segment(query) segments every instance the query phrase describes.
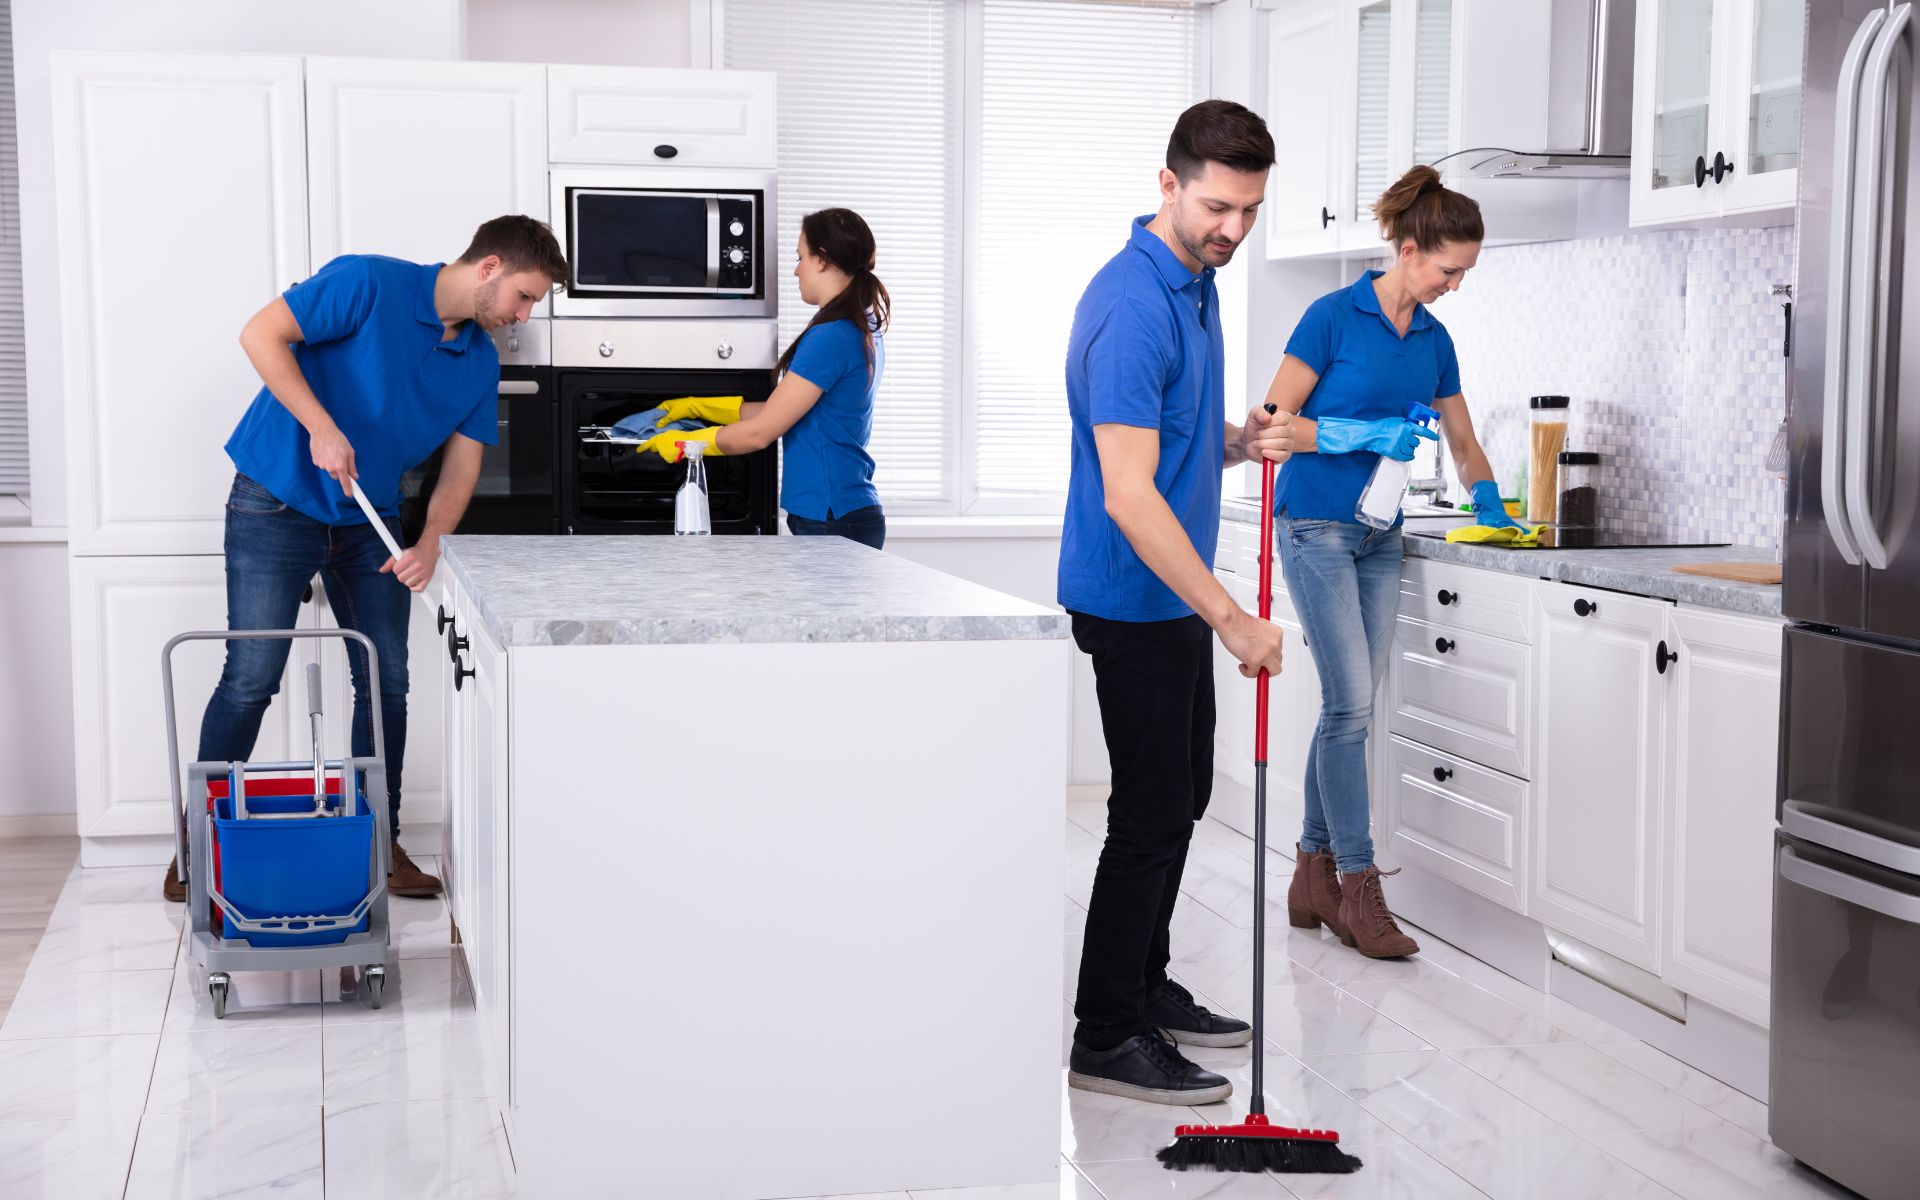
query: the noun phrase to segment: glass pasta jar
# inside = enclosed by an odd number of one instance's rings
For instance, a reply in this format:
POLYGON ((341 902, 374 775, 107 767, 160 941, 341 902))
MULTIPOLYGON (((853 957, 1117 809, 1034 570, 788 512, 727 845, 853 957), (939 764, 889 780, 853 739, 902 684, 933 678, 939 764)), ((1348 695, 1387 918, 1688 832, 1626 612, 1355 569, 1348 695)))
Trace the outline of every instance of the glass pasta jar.
POLYGON ((1598 524, 1597 485, 1601 455, 1596 452, 1564 451, 1558 457, 1560 480, 1557 521, 1562 526, 1593 526, 1598 524))
POLYGON ((1569 397, 1562 395, 1531 396, 1529 403, 1531 413, 1527 521, 1535 524, 1556 522, 1559 478, 1559 461, 1566 442, 1569 397))

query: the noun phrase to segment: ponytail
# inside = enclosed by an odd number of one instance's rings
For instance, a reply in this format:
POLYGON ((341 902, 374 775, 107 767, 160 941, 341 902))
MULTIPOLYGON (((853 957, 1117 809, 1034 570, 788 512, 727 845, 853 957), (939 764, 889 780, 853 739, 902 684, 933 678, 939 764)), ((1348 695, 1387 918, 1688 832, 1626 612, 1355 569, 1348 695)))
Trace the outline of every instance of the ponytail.
POLYGON ((1425 164, 1412 167, 1376 200, 1373 212, 1386 240, 1397 246, 1410 238, 1418 249, 1431 253, 1447 242, 1476 243, 1484 241, 1485 233, 1478 203, 1468 196, 1445 187, 1436 168, 1425 164))
POLYGON ((890 296, 884 284, 874 275, 875 241, 865 220, 848 208, 827 208, 804 216, 800 228, 811 252, 851 277, 848 286, 819 309, 778 360, 775 370, 776 378, 787 371, 802 339, 813 327, 841 320, 852 320, 861 331, 870 373, 875 359, 874 334, 887 328, 890 318, 890 296))

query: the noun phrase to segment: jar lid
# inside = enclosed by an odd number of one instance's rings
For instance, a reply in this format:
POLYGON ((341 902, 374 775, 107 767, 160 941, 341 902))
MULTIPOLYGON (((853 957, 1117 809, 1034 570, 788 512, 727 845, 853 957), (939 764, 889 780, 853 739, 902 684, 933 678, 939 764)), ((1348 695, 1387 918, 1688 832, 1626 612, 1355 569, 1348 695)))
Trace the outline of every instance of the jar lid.
POLYGON ((1564 451, 1558 455, 1558 462, 1565 465, 1597 465, 1600 460, 1601 456, 1598 452, 1564 451))
POLYGON ((1570 397, 1563 395, 1539 395, 1530 398, 1529 407, 1533 409, 1567 409, 1570 405, 1570 397))

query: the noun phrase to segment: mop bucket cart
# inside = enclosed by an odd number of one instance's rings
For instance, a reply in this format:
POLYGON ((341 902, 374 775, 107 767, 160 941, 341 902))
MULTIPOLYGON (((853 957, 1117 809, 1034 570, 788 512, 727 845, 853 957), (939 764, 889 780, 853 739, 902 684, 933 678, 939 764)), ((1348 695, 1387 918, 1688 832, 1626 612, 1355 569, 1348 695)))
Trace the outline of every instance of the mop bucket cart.
POLYGON ((386 882, 390 841, 379 691, 369 688, 375 754, 366 758, 325 758, 319 666, 309 663, 306 674, 313 754, 310 761, 191 763, 181 768, 172 673, 172 652, 183 641, 340 638, 358 641, 366 651, 368 680, 378 680, 378 651, 363 633, 346 629, 191 631, 171 638, 161 652, 175 848, 188 895, 188 959, 205 978, 217 1020, 225 1017, 232 972, 339 968, 342 982, 379 1009, 385 995, 390 951, 386 882))

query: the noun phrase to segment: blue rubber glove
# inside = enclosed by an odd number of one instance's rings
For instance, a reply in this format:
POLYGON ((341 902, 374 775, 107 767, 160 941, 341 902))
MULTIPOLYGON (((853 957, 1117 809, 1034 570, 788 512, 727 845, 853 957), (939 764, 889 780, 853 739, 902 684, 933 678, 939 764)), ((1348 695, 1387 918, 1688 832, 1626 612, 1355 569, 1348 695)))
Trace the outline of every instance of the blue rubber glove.
POLYGON ((1317 452, 1335 454, 1367 450, 1401 462, 1411 461, 1421 439, 1437 440, 1438 434, 1428 427, 1400 418, 1365 421, 1337 418, 1322 418, 1317 422, 1316 444, 1317 452))
POLYGON ((1508 515, 1497 484, 1491 480, 1482 480, 1471 487, 1476 525, 1497 528, 1513 528, 1525 530, 1527 526, 1508 515))

